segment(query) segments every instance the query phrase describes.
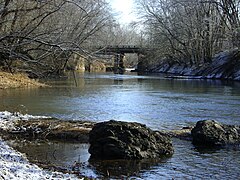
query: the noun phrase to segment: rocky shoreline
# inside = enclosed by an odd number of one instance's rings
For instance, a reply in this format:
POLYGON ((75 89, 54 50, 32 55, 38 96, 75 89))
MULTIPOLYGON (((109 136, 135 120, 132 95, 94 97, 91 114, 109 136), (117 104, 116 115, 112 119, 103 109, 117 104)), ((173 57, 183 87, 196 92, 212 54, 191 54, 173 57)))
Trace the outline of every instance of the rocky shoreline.
POLYGON ((231 144, 240 143, 240 126, 234 125, 225 125, 213 120, 198 121, 194 127, 184 127, 181 129, 175 130, 171 130, 153 131, 148 128, 144 125, 139 123, 134 123, 117 121, 111 120, 100 123, 96 123, 91 121, 84 121, 60 120, 52 118, 46 117, 37 116, 33 118, 30 115, 28 120, 21 117, 21 115, 12 113, 13 116, 17 115, 17 118, 12 120, 0 118, 1 122, 0 131, 2 137, 13 139, 14 138, 23 138, 31 140, 37 139, 48 140, 53 140, 76 141, 82 143, 89 143, 89 135, 93 136, 95 141, 100 136, 99 132, 101 132, 101 138, 103 138, 105 133, 108 138, 108 131, 110 134, 115 134, 116 136, 126 130, 126 134, 133 130, 135 134, 136 133, 143 133, 146 137, 153 133, 159 133, 170 138, 178 138, 184 140, 193 141, 194 144, 205 143, 211 145, 219 145, 223 146, 227 144, 231 144), (101 127, 104 131, 97 130, 95 129, 101 125, 107 126, 105 127, 101 127), (95 134, 98 133, 98 136, 95 134))
POLYGON ((186 64, 176 61, 170 61, 166 60, 159 64, 153 67, 148 70, 152 73, 162 73, 173 74, 165 77, 168 77, 166 78, 197 79, 212 79, 233 80, 240 81, 240 50, 236 49, 235 50, 222 52, 219 53, 214 56, 211 63, 199 65, 192 65, 186 64))
POLYGON ((70 141, 82 143, 88 143, 96 139, 101 136, 102 139, 106 134, 106 137, 113 136, 117 136, 121 133, 126 132, 124 136, 133 138, 132 141, 134 141, 134 137, 131 133, 132 130, 135 134, 144 133, 141 135, 146 138, 151 136, 150 133, 157 133, 164 136, 171 138, 178 138, 182 140, 192 141, 194 145, 195 144, 201 144, 221 146, 232 144, 240 144, 240 126, 234 125, 225 125, 213 120, 198 121, 195 126, 191 127, 184 127, 181 129, 176 130, 172 130, 152 131, 145 125, 138 123, 134 123, 117 121, 111 120, 100 123, 96 123, 91 121, 76 121, 68 120, 70 121, 54 119, 53 118, 37 116, 33 118, 30 115, 28 120, 21 117, 21 115, 12 113, 13 116, 17 115, 17 118, 10 120, 6 118, 6 119, 0 117, 1 122, 0 131, 2 137, 9 139, 20 138, 24 138, 30 140, 38 139, 47 140, 57 140, 70 141), (101 131, 95 129, 101 125, 105 125, 101 128, 100 127, 101 131), (92 136, 92 140, 89 139, 89 136, 92 136), (104 130, 102 133, 102 128, 104 130))
MULTIPOLYGON (((2 122, 2 124, 7 124, 8 128, 2 127, 0 126, 1 137, 2 136, 8 139, 23 138, 31 140, 38 139, 59 140, 76 141, 82 143, 89 143, 89 134, 92 129, 96 123, 89 121, 71 121, 73 120, 65 121, 52 118, 40 118, 38 119, 33 119, 25 120, 21 118, 10 122, 7 119, 6 122, 2 122)), ((173 137, 185 140, 191 140, 191 131, 193 127, 184 127, 178 130, 161 131, 160 133, 172 138, 173 137)))

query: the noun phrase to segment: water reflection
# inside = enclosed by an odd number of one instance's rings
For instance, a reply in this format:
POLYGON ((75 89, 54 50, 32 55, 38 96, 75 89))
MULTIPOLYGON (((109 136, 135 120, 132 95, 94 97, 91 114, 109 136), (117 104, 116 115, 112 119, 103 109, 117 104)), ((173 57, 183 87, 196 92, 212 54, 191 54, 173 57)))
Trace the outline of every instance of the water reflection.
POLYGON ((101 121, 113 119, 125 121, 135 121, 146 124, 153 129, 173 129, 194 124, 197 120, 214 119, 227 124, 240 124, 240 90, 239 92, 240 83, 231 81, 191 80, 187 79, 165 79, 159 76, 152 76, 120 75, 104 73, 100 74, 77 74, 77 79, 78 87, 75 86, 74 79, 71 75, 66 79, 54 80, 46 81, 54 87, 49 88, 35 89, 23 89, 0 90, 0 96, 1 100, 0 107, 0 111, 8 110, 9 111, 22 111, 35 115, 43 115, 56 117, 62 119, 67 119, 101 121), (20 107, 25 107, 24 110, 20 107))
POLYGON ((101 161, 91 160, 89 163, 95 170, 99 177, 119 178, 123 178, 134 177, 140 177, 140 172, 142 171, 146 171, 150 170, 153 166, 158 166, 156 165, 162 161, 158 160, 144 160, 140 161, 128 160, 109 160, 101 161))
POLYGON ((237 179, 240 177, 240 173, 238 169, 240 161, 240 153, 239 148, 237 151, 233 149, 200 149, 196 150, 196 148, 188 141, 184 141, 176 139, 173 139, 174 146, 175 150, 174 156, 165 163, 159 164, 157 166, 153 167, 148 171, 142 171, 140 174, 141 178, 145 179, 149 179, 149 180, 158 178, 159 179, 237 179))
MULTIPOLYGON (((89 161, 90 155, 88 152, 89 145, 87 144, 74 143, 53 141, 39 141, 41 140, 33 141, 27 141, 15 140, 13 141, 8 141, 9 144, 21 152, 26 154, 29 160, 33 162, 40 162, 41 164, 52 165, 69 171, 74 170, 75 172, 88 177, 99 178, 107 178, 105 177, 117 178, 139 176, 140 171, 144 170, 145 171, 151 169, 151 167, 158 164, 161 160, 147 160, 141 161, 119 160, 107 160, 103 161, 97 160, 98 161, 92 160, 89 161), (78 166, 75 165, 78 164, 78 166)), ((165 162, 166 159, 162 159, 161 162, 165 162)))
POLYGON ((29 159, 35 161, 33 160, 37 160, 41 162, 46 164, 49 163, 66 168, 67 169, 71 169, 72 165, 77 161, 77 162, 82 163, 87 162, 90 156, 88 152, 89 145, 87 144, 73 143, 66 142, 50 141, 42 141, 38 140, 34 141, 24 141, 16 140, 10 142, 9 141, 10 145, 14 147, 21 152, 22 152, 26 153, 29 159))
POLYGON ((87 144, 56 142, 48 142, 38 141, 32 142, 24 141, 12 141, 8 143, 17 148, 21 152, 26 153, 30 161, 38 161, 49 164, 53 164, 64 169, 72 170, 73 165, 77 162, 81 164, 77 170, 80 175, 101 179, 107 178, 114 179, 194 179, 238 179, 240 176, 239 168, 240 160, 240 153, 239 149, 230 148, 224 149, 196 149, 191 142, 177 139, 173 139, 173 142, 175 151, 174 155, 170 158, 158 160, 131 161, 123 160, 115 161, 111 160, 103 161, 88 160, 90 156, 88 152, 89 145, 87 144))
MULTIPOLYGON (((100 121, 112 119, 130 121, 136 121, 145 124, 151 128, 159 130, 164 129, 175 129, 195 124, 199 120, 210 119, 214 119, 227 124, 231 124, 240 125, 240 83, 231 81, 191 80, 172 80, 157 76, 116 75, 115 74, 77 74, 78 87, 75 86, 74 80, 71 76, 67 79, 61 80, 51 80, 47 81, 54 87, 49 88, 31 89, 20 89, 0 90, 0 111, 20 111, 34 115, 43 115, 55 117, 63 119, 79 119, 96 121, 100 121)), ((190 142, 174 140, 174 144, 175 152, 173 157, 163 162, 88 162, 89 157, 88 150, 88 144, 77 144, 53 142, 37 142, 33 143, 21 142, 14 144, 21 151, 27 153, 30 159, 48 162, 70 169, 75 162, 80 162, 85 165, 79 171, 83 174, 94 177, 104 177, 113 176, 124 177, 128 176, 135 178, 139 177, 145 179, 239 179, 240 175, 239 169, 240 159, 240 154, 239 149, 216 149, 208 151, 201 149, 196 149, 190 142)))

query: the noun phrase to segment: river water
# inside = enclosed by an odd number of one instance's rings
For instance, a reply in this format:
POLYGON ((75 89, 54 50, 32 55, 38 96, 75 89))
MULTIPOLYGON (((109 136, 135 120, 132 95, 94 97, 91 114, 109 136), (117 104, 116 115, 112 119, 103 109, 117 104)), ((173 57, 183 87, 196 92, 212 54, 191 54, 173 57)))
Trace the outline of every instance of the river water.
MULTIPOLYGON (((18 89, 4 90, 0 90, 0 111, 16 111, 33 115, 42 115, 54 117, 66 120, 89 120, 98 122, 112 119, 126 121, 134 121, 142 123, 153 129, 160 130, 178 129, 184 126, 194 125, 198 120, 213 119, 223 123, 240 125, 240 82, 209 80, 166 79, 162 76, 156 75, 137 76, 136 74, 118 75, 107 73, 90 74, 76 74, 77 80, 76 84, 71 74, 65 79, 45 81, 53 87, 45 88, 24 90, 18 89)), ((54 143, 38 142, 37 145, 33 143, 24 145, 19 142, 16 146, 20 150, 30 153, 30 158, 37 159, 44 159, 50 148, 56 154, 57 158, 52 158, 48 157, 48 160, 60 166, 69 167, 81 157, 81 162, 86 163, 86 167, 81 169, 81 173, 89 176, 98 177, 106 177, 109 173, 112 178, 132 177, 146 179, 184 179, 238 179, 240 175, 239 169, 240 165, 240 154, 239 147, 223 149, 222 150, 214 149, 209 150, 197 149, 190 142, 174 139, 173 140, 175 152, 172 158, 167 159, 157 162, 88 162, 89 155, 87 151, 89 145, 69 143, 54 143)))

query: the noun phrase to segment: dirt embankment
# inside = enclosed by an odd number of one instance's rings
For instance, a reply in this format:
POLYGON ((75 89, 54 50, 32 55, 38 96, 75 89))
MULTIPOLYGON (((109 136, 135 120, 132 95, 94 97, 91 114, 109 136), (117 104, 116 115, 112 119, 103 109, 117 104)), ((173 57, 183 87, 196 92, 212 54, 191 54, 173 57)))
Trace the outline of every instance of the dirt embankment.
POLYGON ((16 73, 18 74, 13 74, 5 72, 0 72, 0 89, 17 88, 28 88, 43 87, 48 86, 44 84, 37 81, 33 79, 28 78, 26 74, 16 73))
POLYGON ((206 63, 201 65, 189 65, 185 63, 179 63, 181 62, 167 60, 167 59, 160 64, 156 65, 151 68, 150 72, 157 73, 164 73, 173 74, 173 76, 166 76, 169 78, 177 78, 204 79, 218 79, 233 80, 240 81, 240 49, 236 49, 234 50, 233 50, 221 52, 217 54, 212 58, 212 62, 210 63, 206 63))
MULTIPOLYGON (((13 121, 11 122, 11 126, 9 126, 10 122, 8 124, 9 127, 5 128, 0 127, 0 135, 5 138, 15 139, 16 137, 19 138, 34 139, 63 140, 76 141, 84 143, 88 143, 88 139, 89 133, 93 127, 94 123, 89 121, 66 121, 54 119, 37 119, 35 120, 19 120, 13 121)), ((3 121, 7 123, 7 120, 3 121)))
POLYGON ((12 135, 19 135, 24 137, 33 138, 48 139, 76 141, 86 143, 88 143, 88 136, 94 124, 95 123, 84 121, 66 121, 50 119, 46 120, 40 120, 31 120, 27 121, 21 120, 16 122, 15 125, 16 130, 11 132, 12 135))

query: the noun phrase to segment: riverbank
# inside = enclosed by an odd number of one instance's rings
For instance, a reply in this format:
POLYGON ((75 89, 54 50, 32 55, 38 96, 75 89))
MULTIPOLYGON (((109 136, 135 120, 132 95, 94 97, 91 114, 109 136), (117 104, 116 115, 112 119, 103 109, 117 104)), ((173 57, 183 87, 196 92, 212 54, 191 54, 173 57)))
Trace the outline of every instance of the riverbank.
MULTIPOLYGON (((42 116, 37 116, 25 115, 18 113, 13 113, 5 111, 6 112, 0 112, 0 119, 1 123, 0 125, 1 135, 8 139, 12 139, 21 137, 22 138, 32 139, 53 140, 59 140, 76 141, 82 143, 89 143, 89 133, 92 129, 95 123, 90 121, 74 121, 70 120, 68 121, 64 120, 60 120, 48 117, 42 116)), ((193 127, 183 127, 182 129, 174 130, 167 130, 160 132, 168 136, 182 139, 187 140, 191 140, 191 131, 193 127)))
POLYGON ((50 179, 54 180, 67 179, 80 179, 75 176, 76 175, 70 174, 64 174, 60 172, 56 172, 52 171, 44 170, 38 166, 33 164, 28 161, 27 157, 23 154, 14 150, 14 149, 10 147, 0 138, 0 179, 17 179, 21 180, 28 179, 50 179))
POLYGON ((64 171, 48 164, 43 164, 39 163, 36 165, 29 162, 26 155, 19 152, 7 145, 5 141, 7 140, 19 138, 25 141, 25 139, 40 139, 44 140, 51 139, 65 140, 68 138, 72 138, 76 140, 83 141, 87 141, 86 139, 82 139, 77 138, 80 133, 82 137, 86 137, 86 132, 88 135, 90 125, 86 122, 75 122, 77 123, 64 122, 44 116, 34 116, 26 114, 26 115, 4 111, 5 112, 0 112, 0 178, 7 179, 12 179, 16 178, 21 179, 51 179, 55 180, 64 179, 83 179, 80 177, 75 175, 74 172, 68 171, 64 171), (40 134, 42 135, 40 138, 40 134))
POLYGON ((200 65, 190 65, 175 61, 170 61, 166 60, 161 62, 160 64, 156 65, 150 69, 150 72, 155 73, 164 73, 173 74, 170 76, 166 76, 169 78, 180 78, 201 79, 214 79, 233 80, 240 81, 240 50, 236 49, 235 50, 229 51, 221 52, 213 57, 212 61, 213 62, 200 65))
MULTIPOLYGON (((13 113, 5 111, 6 112, 0 112, 0 136, 5 140, 13 140, 19 139, 24 141, 28 140, 53 141, 72 142, 85 143, 89 143, 89 133, 94 125, 96 123, 85 121, 63 121, 43 116, 39 116, 25 115, 18 113, 13 113)), ((0 175, 4 180, 7 177, 19 177, 19 179, 23 179, 37 177, 46 179, 47 178, 56 179, 77 178, 72 175, 66 174, 64 173, 75 173, 68 170, 59 168, 50 164, 45 164, 42 162, 31 162, 36 165, 31 164, 24 155, 10 147, 0 138, 0 145, 1 143, 0 151, 1 155, 6 154, 0 159, 1 168, 0 175), (62 172, 60 173, 56 173, 52 171, 55 171, 62 172), (16 171, 16 164, 18 165, 18 169, 16 171), (50 171, 44 170, 42 169, 47 169, 52 170, 50 171), (3 158, 8 157, 8 160, 3 158)), ((166 132, 165 131, 166 135, 177 137, 189 137, 191 130, 191 128, 185 129, 176 131, 166 132)))
POLYGON ((44 84, 37 81, 33 79, 28 78, 26 74, 19 73, 13 74, 5 72, 0 72, 0 89, 18 88, 35 88, 48 86, 44 84))
MULTIPOLYGON (((108 168, 104 169, 106 162, 92 161, 85 160, 81 161, 87 153, 87 149, 85 149, 81 156, 77 154, 75 155, 70 153, 76 153, 75 150, 67 150, 66 152, 60 152, 65 148, 70 146, 76 149, 82 143, 89 143, 89 133, 95 125, 95 123, 84 121, 63 121, 44 116, 39 116, 25 115, 18 113, 11 113, 6 111, 4 112, 0 112, 0 127, 1 137, 10 144, 10 146, 14 147, 24 153, 27 152, 30 162, 27 160, 26 156, 13 149, 0 139, 0 152, 4 158, 0 159, 1 168, 0 175, 4 180, 6 176, 10 177, 19 176, 19 179, 31 178, 36 176, 41 178, 62 179, 90 178, 91 179, 99 176, 91 172, 85 173, 88 171, 97 168, 97 171, 103 172, 104 176, 100 177, 109 177, 109 173, 104 172, 106 171, 113 175, 115 169, 113 168, 119 169, 118 161, 109 161, 108 168), (36 143, 37 149, 41 149, 41 143, 52 144, 56 143, 55 146, 44 146, 43 159, 46 155, 45 152, 55 160, 64 161, 60 156, 74 156, 69 158, 68 166, 58 165, 49 160, 48 158, 43 161, 42 159, 36 159, 31 156, 31 153, 35 153, 35 151, 25 151, 22 148, 26 142, 36 143), (64 143, 63 149, 59 145, 59 143, 64 143), (15 159, 15 154, 17 154, 19 158, 15 159), (74 161, 75 159, 78 159, 75 164, 74 161), (16 164, 18 165, 18 169, 16 170, 16 164), (36 174, 31 174, 31 172, 36 172, 36 174), (76 143, 75 145, 71 145, 71 143, 76 143), (15 145, 19 142, 19 146, 15 145), (7 158, 5 160, 5 153, 7 158), (76 173, 77 177, 74 176, 76 173)), ((191 144, 193 139, 192 132, 193 128, 199 135, 199 131, 196 127, 183 127, 182 129, 176 130, 154 131, 173 138, 171 139, 174 141, 181 139, 185 140, 180 142, 190 147, 184 147, 184 152, 194 148, 191 144)), ((213 134, 213 136, 231 140, 234 136, 230 133, 240 133, 239 126, 228 126, 222 125, 214 121, 205 121, 208 127, 207 135, 217 132, 220 134, 213 134), (223 134, 229 136, 225 138, 223 134)), ((174 154, 179 154, 179 145, 175 145, 176 151, 174 154)), ((179 171, 174 170, 172 177, 178 176, 179 171)), ((173 155, 172 160, 174 163, 177 155, 173 155)), ((152 166, 155 162, 150 162, 148 166, 152 166)), ((138 172, 145 166, 135 171, 138 172)), ((126 169, 127 173, 129 177, 129 170, 126 169)), ((199 128, 203 130, 207 128, 199 128)), ((238 148, 238 146, 234 146, 234 148, 238 148)), ((214 139, 212 138, 207 138, 208 139, 214 139)), ((206 143, 201 143, 202 145, 206 143)))

